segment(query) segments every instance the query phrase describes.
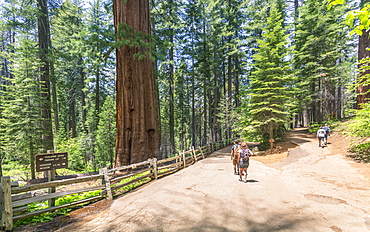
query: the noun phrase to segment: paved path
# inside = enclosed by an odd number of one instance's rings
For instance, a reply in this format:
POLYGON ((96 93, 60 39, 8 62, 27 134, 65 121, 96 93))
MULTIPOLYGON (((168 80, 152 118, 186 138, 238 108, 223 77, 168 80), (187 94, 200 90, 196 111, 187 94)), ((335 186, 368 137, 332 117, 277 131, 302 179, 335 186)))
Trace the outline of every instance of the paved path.
POLYGON ((238 231, 263 232, 276 231, 361 232, 370 231, 370 182, 354 169, 341 154, 331 154, 330 147, 323 149, 317 147, 316 142, 308 138, 297 142, 302 146, 291 151, 289 157, 282 162, 269 165, 265 165, 252 159, 247 183, 239 182, 237 176, 233 175, 231 162, 229 158, 229 147, 212 154, 212 156, 174 174, 158 180, 134 192, 115 200, 109 209, 97 215, 91 220, 83 220, 62 228, 58 231, 120 232, 141 231, 145 232, 164 231, 202 231, 238 231))

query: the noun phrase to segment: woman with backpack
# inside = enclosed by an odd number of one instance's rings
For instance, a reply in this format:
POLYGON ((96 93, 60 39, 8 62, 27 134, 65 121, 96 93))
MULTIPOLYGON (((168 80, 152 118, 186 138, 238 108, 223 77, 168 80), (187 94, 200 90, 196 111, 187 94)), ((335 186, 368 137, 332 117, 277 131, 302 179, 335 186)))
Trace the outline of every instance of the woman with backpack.
POLYGON ((243 181, 242 176, 243 178, 243 173, 245 173, 245 182, 247 182, 247 170, 249 166, 249 157, 253 155, 252 151, 248 148, 247 143, 243 142, 242 144, 241 142, 241 148, 236 152, 240 153, 239 164, 239 174, 240 178, 239 181, 243 181))

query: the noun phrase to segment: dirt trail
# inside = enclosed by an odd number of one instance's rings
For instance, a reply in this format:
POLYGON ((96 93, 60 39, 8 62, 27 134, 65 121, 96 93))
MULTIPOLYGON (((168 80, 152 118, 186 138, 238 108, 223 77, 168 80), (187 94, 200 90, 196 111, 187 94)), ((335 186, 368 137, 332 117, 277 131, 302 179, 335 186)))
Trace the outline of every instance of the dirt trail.
POLYGON ((214 152, 212 156, 174 174, 158 180, 134 192, 113 201, 110 207, 102 212, 82 218, 75 222, 59 229, 58 231, 77 231, 102 232, 115 231, 119 232, 140 231, 267 231, 336 231, 361 232, 370 231, 370 179, 366 172, 370 169, 369 165, 359 165, 344 156, 346 150, 340 137, 331 136, 329 146, 323 149, 317 146, 317 141, 306 133, 296 130, 288 134, 289 140, 300 145, 296 148, 290 148, 288 159, 284 152, 270 156, 260 157, 252 157, 247 183, 239 182, 237 176, 233 175, 231 162, 229 156, 230 147, 214 152), (265 162, 269 159, 281 160, 279 162, 265 162))

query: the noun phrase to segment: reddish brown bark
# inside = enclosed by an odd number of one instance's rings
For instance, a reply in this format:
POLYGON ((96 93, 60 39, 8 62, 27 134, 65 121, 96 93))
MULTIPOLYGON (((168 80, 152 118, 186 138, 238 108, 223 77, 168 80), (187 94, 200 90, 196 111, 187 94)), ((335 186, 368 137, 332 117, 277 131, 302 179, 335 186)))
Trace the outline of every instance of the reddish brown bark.
MULTIPOLYGON (((38 20, 38 39, 40 51, 40 58, 41 62, 40 71, 41 98, 43 99, 41 112, 43 120, 41 126, 43 130, 42 141, 43 139, 43 147, 44 151, 50 150, 54 150, 53 137, 52 127, 51 112, 51 104, 50 81, 50 59, 49 55, 50 41, 50 32, 48 11, 47 4, 47 0, 38 0, 37 2, 39 11, 38 20)), ((33 168, 31 166, 31 171, 33 168)))
MULTIPOLYGON (((359 61, 364 58, 369 58, 370 56, 370 51, 366 49, 370 47, 369 31, 363 30, 363 34, 359 37, 358 58, 359 61)), ((370 97, 370 93, 364 94, 365 93, 369 91, 370 87, 370 86, 366 85, 361 85, 361 81, 359 87, 358 85, 357 91, 358 95, 356 101, 357 109, 360 109, 362 103, 366 103, 370 97)), ((366 70, 366 71, 359 74, 360 75, 365 75, 370 73, 370 70, 366 70)), ((359 69, 361 65, 370 65, 368 64, 359 64, 359 69)))
MULTIPOLYGON (((117 127, 116 150, 115 167, 143 161, 153 157, 160 158, 160 143, 159 120, 158 103, 154 73, 154 62, 147 57, 139 59, 132 56, 138 52, 138 47, 124 46, 116 50, 117 61, 116 72, 116 84, 117 98, 116 102, 117 112, 117 127)), ((143 32, 150 35, 151 30, 149 16, 149 0, 130 0, 126 1, 118 0, 114 0, 114 24, 117 31, 119 23, 125 23, 132 27, 135 32, 143 32)))

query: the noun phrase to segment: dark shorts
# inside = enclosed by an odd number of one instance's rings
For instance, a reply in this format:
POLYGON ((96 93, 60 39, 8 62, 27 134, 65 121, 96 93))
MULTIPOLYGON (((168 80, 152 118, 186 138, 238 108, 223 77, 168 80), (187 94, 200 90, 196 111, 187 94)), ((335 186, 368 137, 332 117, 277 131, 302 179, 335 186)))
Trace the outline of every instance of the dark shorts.
POLYGON ((232 161, 233 165, 237 165, 239 163, 238 160, 234 159, 232 161))
POLYGON ((248 168, 249 166, 249 159, 248 161, 240 162, 239 164, 239 168, 248 168))

